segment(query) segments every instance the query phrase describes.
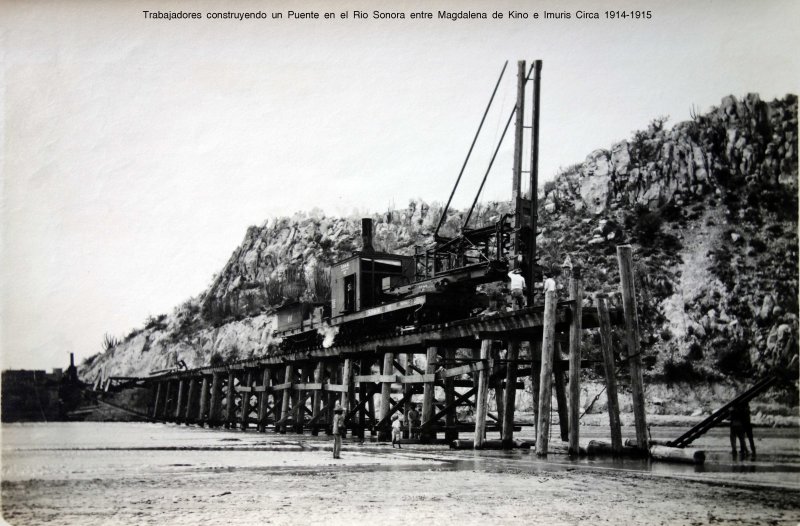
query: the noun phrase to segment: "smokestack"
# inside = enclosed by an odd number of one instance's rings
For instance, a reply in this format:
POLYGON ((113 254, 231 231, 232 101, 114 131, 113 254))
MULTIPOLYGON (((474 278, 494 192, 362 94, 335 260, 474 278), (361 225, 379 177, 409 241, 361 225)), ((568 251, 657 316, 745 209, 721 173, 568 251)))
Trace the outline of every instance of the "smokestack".
POLYGON ((70 353, 70 367, 74 367, 74 353, 70 353))
POLYGON ((371 218, 362 218, 361 232, 362 242, 362 252, 368 253, 375 252, 372 244, 373 232, 373 223, 371 218))

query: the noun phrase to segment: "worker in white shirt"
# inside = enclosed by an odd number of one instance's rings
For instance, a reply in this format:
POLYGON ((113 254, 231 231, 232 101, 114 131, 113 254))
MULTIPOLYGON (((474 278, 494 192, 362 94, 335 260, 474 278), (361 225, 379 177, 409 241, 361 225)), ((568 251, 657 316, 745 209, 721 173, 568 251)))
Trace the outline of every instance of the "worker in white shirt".
POLYGON ((508 273, 510 281, 509 287, 511 292, 511 303, 515 310, 521 309, 525 307, 525 288, 526 282, 520 269, 515 269, 508 273))

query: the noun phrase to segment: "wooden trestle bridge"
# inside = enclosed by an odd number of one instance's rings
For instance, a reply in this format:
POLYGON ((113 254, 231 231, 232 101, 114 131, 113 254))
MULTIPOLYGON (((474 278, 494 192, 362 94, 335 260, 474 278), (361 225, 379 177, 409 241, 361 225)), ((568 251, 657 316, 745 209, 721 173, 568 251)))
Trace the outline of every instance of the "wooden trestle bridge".
POLYGON ((555 387, 562 441, 568 440, 568 451, 577 454, 579 434, 581 343, 584 330, 599 327, 606 376, 612 449, 622 451, 611 326, 623 329, 639 448, 647 448, 643 386, 630 245, 617 247, 621 281, 622 308, 609 309, 606 297, 598 294, 591 309, 584 307, 580 271, 576 267, 569 278, 568 297, 558 301, 556 291, 546 291, 544 304, 483 318, 477 317, 439 324, 421 325, 405 331, 375 335, 357 341, 310 348, 227 365, 167 372, 132 382, 152 391, 151 418, 162 421, 246 430, 319 434, 330 425, 336 400, 343 406, 348 433, 363 438, 368 434, 383 440, 389 436, 391 418, 396 412, 407 413, 411 404, 421 404, 420 442, 458 439, 460 431, 471 433, 475 448, 484 448, 486 431, 500 431, 504 447, 513 445, 515 397, 525 375, 532 378, 537 409, 537 454, 547 454, 552 391, 555 387), (474 423, 459 423, 456 410, 464 405, 473 408, 474 423), (489 389, 495 390, 495 412, 488 411, 489 389), (425 355, 424 368, 416 366, 415 355, 425 355), (519 352, 526 346, 530 353, 519 352))

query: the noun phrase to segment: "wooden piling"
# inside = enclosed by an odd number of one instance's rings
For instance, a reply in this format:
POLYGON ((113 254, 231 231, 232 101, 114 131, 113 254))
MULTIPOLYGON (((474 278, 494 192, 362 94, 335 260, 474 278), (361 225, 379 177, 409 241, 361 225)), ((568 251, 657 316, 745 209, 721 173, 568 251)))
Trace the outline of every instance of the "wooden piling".
POLYGON ((258 431, 263 432, 266 427, 268 418, 267 417, 269 406, 269 398, 271 378, 271 370, 269 367, 265 367, 262 373, 262 385, 263 391, 259 392, 258 401, 259 404, 258 409, 258 431))
POLYGON ((220 407, 221 403, 220 396, 221 373, 215 371, 212 376, 208 422, 210 427, 214 427, 218 425, 220 414, 220 407))
MULTIPOLYGON (((304 428, 305 416, 305 411, 307 396, 307 391, 300 389, 293 389, 293 416, 294 422, 293 429, 295 433, 302 433, 304 428)), ((296 376, 299 384, 308 383, 310 379, 308 366, 305 362, 302 367, 298 367, 296 376)))
POLYGON ((503 417, 505 408, 504 405, 502 382, 502 365, 500 364, 498 350, 493 348, 490 354, 493 361, 493 364, 490 375, 490 379, 491 387, 495 395, 495 401, 498 420, 502 428, 503 417))
MULTIPOLYGON (((435 397, 435 383, 431 376, 431 380, 423 383, 423 404, 421 418, 421 422, 430 422, 433 416, 435 397)), ((426 355, 426 374, 431 375, 435 374, 438 356, 438 348, 432 346, 427 348, 426 355)), ((420 431, 420 440, 427 441, 436 438, 435 433, 427 429, 420 431)))
POLYGON ((187 396, 183 420, 186 425, 194 421, 192 415, 195 414, 195 407, 197 403, 197 396, 198 378, 192 377, 187 379, 187 396))
POLYGON ((616 378, 612 342, 610 318, 608 310, 606 296, 602 294, 596 294, 596 306, 600 328, 601 349, 602 353, 606 380, 606 393, 613 455, 621 454, 623 445, 622 441, 616 378))
POLYGON ((156 392, 152 410, 152 419, 158 419, 159 415, 159 408, 164 395, 163 394, 163 382, 158 381, 160 382, 156 382, 156 392))
MULTIPOLYGON (((291 388, 294 383, 293 380, 293 367, 291 364, 287 364, 285 368, 284 379, 284 384, 288 384, 288 388, 284 389, 282 392, 281 415, 281 419, 287 419, 289 415, 291 392, 291 388)), ((285 435, 287 426, 284 422, 280 426, 280 433, 285 435)))
POLYGON ((630 245, 622 245, 617 247, 618 260, 620 269, 620 277, 625 323, 625 331, 628 359, 630 369, 634 416, 637 442, 640 448, 646 449, 648 441, 646 420, 642 364, 640 352, 638 319, 637 312, 635 287, 633 269, 632 250, 630 245))
POLYGON ((197 419, 200 426, 202 426, 208 422, 209 390, 210 388, 207 374, 202 376, 201 386, 199 396, 199 406, 197 419))
POLYGON ((492 339, 483 339, 481 343, 480 356, 482 367, 478 373, 478 388, 476 396, 475 423, 474 438, 474 449, 481 449, 485 439, 486 420, 487 410, 490 368, 487 366, 490 355, 492 344, 492 339))
POLYGON ((569 448, 570 454, 577 454, 579 445, 580 405, 580 379, 582 324, 582 303, 583 295, 581 277, 581 270, 580 266, 574 266, 569 282, 569 298, 574 302, 571 308, 572 314, 569 333, 569 435, 569 448))
MULTIPOLYGON (((392 381, 383 381, 381 388, 381 399, 379 416, 379 420, 383 421, 389 413, 390 407, 392 381)), ((385 353, 383 359, 382 376, 391 376, 394 372, 394 353, 385 353)), ((391 431, 387 426, 378 430, 378 439, 381 441, 389 440, 391 431)))
POLYGON ((249 391, 241 391, 240 422, 240 426, 243 431, 247 429, 249 424, 250 403, 250 399, 252 395, 255 384, 252 371, 248 370, 244 376, 244 381, 241 385, 249 388, 249 391))
POLYGON ((509 341, 507 349, 507 366, 505 380, 505 387, 503 399, 504 412, 502 416, 502 442, 508 448, 513 447, 513 430, 515 407, 515 401, 517 377, 517 366, 516 362, 519 352, 519 342, 515 341, 509 341))
MULTIPOLYGON (((318 421, 320 417, 321 402, 322 390, 316 390, 312 395, 312 419, 314 422, 311 427, 311 433, 314 437, 318 435, 319 429, 318 421)), ((314 383, 322 385, 323 374, 322 370, 323 364, 321 361, 316 363, 314 370, 314 383)))
POLYGON ((235 381, 235 375, 233 370, 229 370, 228 374, 226 394, 226 407, 224 427, 227 429, 235 425, 235 391, 234 387, 235 381))
POLYGON ((164 383, 164 390, 163 403, 161 408, 159 411, 160 419, 165 421, 169 421, 171 416, 169 410, 171 402, 171 392, 172 382, 167 379, 164 383))
POLYGON ((181 378, 178 382, 178 388, 177 397, 175 405, 174 417, 176 422, 180 422, 183 415, 183 407, 182 405, 186 388, 186 380, 181 378))
POLYGON ((539 399, 537 419, 537 429, 536 452, 538 456, 546 456, 549 437, 549 426, 551 409, 554 342, 556 314, 556 294, 554 290, 547 290, 545 294, 545 305, 543 327, 539 399))
POLYGON ((553 377, 554 381, 553 385, 556 397, 556 410, 558 417, 560 436, 561 441, 567 442, 569 435, 569 421, 566 392, 565 377, 565 372, 561 364, 555 361, 555 358, 562 359, 560 348, 560 343, 555 344, 553 371, 553 377))
POLYGON ((529 342, 531 357, 531 378, 532 404, 534 412, 534 436, 538 436, 538 419, 539 397, 541 373, 541 364, 542 344, 541 340, 532 340, 529 342))
MULTIPOLYGON (((459 439, 459 433, 456 424, 456 408, 454 407, 445 414, 445 438, 448 442, 459 439)), ((448 408, 454 403, 456 395, 454 377, 449 377, 444 380, 445 400, 445 404, 448 408)), ((446 350, 446 360, 451 368, 457 354, 455 349, 450 348, 446 350)))

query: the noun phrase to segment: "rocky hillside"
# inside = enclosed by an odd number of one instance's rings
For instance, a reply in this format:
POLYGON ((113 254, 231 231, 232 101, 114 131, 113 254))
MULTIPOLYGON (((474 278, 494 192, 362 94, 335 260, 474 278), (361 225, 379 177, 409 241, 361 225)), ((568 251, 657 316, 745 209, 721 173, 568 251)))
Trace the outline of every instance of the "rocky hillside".
MULTIPOLYGON (((566 255, 584 267, 586 294, 602 291, 616 293, 618 276, 614 247, 621 242, 634 244, 645 360, 650 377, 681 380, 745 377, 769 369, 797 352, 798 317, 797 154, 797 99, 794 95, 767 103, 752 94, 740 100, 726 96, 719 107, 669 128, 661 117, 630 139, 590 153, 584 162, 565 169, 539 191, 542 231, 538 240, 541 262, 557 273, 566 255)), ((314 211, 249 228, 242 243, 205 292, 120 339, 108 338, 105 351, 88 360, 81 369, 85 378, 114 374, 133 375, 173 366, 181 359, 190 367, 270 353, 271 307, 292 299, 326 297, 328 264, 359 248, 359 218, 333 218, 314 211)), ((407 253, 430 239, 441 211, 441 206, 413 200, 408 207, 375 215, 375 246, 380 250, 407 253)), ((479 223, 494 220, 510 208, 508 203, 486 203, 477 214, 479 223)), ((456 234, 464 213, 454 210, 448 217, 444 234, 456 234)), ((587 353, 596 347, 587 341, 587 353)))

